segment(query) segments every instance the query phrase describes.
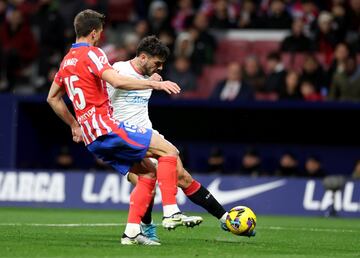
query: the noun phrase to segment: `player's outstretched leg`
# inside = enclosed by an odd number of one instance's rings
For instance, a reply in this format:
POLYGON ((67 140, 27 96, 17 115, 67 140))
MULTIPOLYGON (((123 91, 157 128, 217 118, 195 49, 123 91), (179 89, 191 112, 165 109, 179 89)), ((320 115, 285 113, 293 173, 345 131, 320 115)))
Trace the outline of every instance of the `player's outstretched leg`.
POLYGON ((217 201, 211 193, 197 181, 194 179, 192 177, 186 169, 182 168, 181 172, 179 174, 179 180, 178 184, 181 188, 187 197, 194 203, 202 207, 215 217, 220 221, 220 226, 223 230, 228 231, 227 227, 225 223, 227 215, 228 214, 221 204, 217 201))

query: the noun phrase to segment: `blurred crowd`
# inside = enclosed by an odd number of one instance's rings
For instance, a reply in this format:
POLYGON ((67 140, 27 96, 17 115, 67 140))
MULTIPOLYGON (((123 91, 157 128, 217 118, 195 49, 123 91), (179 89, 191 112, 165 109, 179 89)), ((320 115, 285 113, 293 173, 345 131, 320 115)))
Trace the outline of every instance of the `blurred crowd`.
POLYGON ((274 101, 280 99, 314 101, 333 100, 360 101, 360 74, 359 63, 360 39, 360 0, 253 0, 179 0, 175 1, 149 0, 0 0, 0 92, 11 92, 21 94, 32 94, 47 91, 63 55, 75 39, 72 24, 73 19, 76 13, 86 8, 91 8, 106 14, 107 20, 101 46, 107 54, 111 63, 121 60, 131 59, 135 54, 137 44, 143 36, 155 34, 171 48, 171 55, 162 74, 164 78, 178 82, 183 89, 182 98, 200 96, 192 93, 198 92, 204 73, 206 67, 223 65, 224 77, 211 82, 215 86, 208 89, 209 93, 202 96, 223 101, 252 100, 269 100, 274 101), (267 52, 265 57, 258 56, 256 51, 240 59, 225 63, 219 62, 218 47, 223 39, 216 37, 214 31, 225 31, 231 29, 242 31, 253 30, 285 30, 289 35, 282 39, 277 49, 267 52), (290 58, 296 58, 298 53, 301 57, 300 65, 291 67, 284 60, 286 53, 291 54, 290 58))
MULTIPOLYGON (((273 161, 274 165, 272 169, 265 165, 264 158, 258 149, 251 147, 245 150, 236 169, 230 171, 226 169, 227 158, 220 147, 213 147, 208 158, 208 168, 207 172, 213 173, 242 175, 255 177, 264 176, 298 177, 309 178, 323 178, 331 174, 324 168, 324 162, 318 155, 312 154, 307 155, 302 161, 294 152, 286 150, 273 161)), ((342 173, 343 175, 353 179, 360 179, 360 158, 354 162, 351 174, 346 173, 342 173)))

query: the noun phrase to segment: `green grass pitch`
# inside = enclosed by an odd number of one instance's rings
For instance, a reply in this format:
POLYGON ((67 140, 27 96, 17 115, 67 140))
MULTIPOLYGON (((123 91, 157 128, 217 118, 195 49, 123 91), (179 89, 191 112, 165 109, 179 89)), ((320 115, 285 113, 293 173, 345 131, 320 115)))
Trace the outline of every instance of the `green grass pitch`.
MULTIPOLYGON (((162 241, 162 246, 122 246, 119 242, 127 215, 126 211, 110 211, 47 209, 13 208, 0 208, 0 257, 144 257, 218 257, 222 258, 231 257, 360 257, 360 219, 293 217, 267 216, 258 215, 257 236, 253 238, 238 237, 221 230, 217 220, 208 214, 203 213, 199 214, 204 217, 204 222, 198 227, 191 229, 181 227, 169 232, 158 226, 158 234, 162 241)), ((154 216, 155 222, 160 223, 161 219, 161 214, 157 212, 154 216)))

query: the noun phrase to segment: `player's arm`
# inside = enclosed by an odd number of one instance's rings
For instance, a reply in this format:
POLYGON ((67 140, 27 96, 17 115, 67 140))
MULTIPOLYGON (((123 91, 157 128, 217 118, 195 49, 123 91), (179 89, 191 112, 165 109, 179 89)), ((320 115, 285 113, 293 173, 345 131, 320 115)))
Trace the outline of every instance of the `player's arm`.
POLYGON ((73 139, 76 143, 82 141, 81 130, 79 125, 77 121, 73 115, 71 113, 67 107, 63 99, 64 94, 66 93, 64 88, 59 86, 55 81, 54 81, 51 86, 47 99, 47 101, 56 114, 68 125, 70 126, 72 131, 73 139))
POLYGON ((123 89, 128 90, 143 90, 148 89, 163 90, 167 92, 168 94, 175 93, 175 94, 180 93, 180 87, 176 83, 169 81, 142 80, 127 76, 121 75, 113 69, 106 69, 102 74, 102 79, 106 81, 114 87, 123 89))

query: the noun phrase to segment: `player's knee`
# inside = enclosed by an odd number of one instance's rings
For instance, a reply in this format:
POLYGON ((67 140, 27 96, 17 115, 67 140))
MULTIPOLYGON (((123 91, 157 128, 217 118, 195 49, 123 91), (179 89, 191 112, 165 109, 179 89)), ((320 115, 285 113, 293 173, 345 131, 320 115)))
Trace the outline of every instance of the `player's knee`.
POLYGON ((177 158, 179 158, 179 152, 176 147, 173 146, 172 145, 166 153, 166 156, 171 156, 177 158))

